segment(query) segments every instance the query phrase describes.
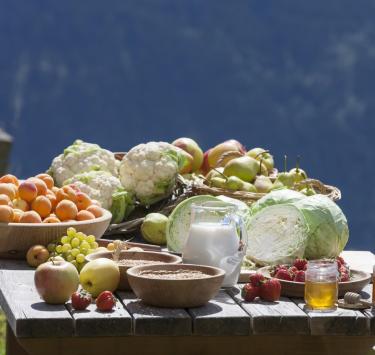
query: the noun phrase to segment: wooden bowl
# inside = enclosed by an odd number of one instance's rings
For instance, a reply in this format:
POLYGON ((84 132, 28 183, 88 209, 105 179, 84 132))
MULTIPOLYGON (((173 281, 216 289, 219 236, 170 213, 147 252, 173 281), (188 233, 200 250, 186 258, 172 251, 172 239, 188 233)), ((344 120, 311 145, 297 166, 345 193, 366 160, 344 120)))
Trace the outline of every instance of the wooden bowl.
POLYGON ((93 220, 58 223, 0 223, 0 258, 23 259, 30 247, 37 244, 46 245, 61 238, 66 232, 68 227, 73 227, 78 231, 88 234, 93 234, 98 240, 102 236, 109 225, 112 217, 111 213, 105 210, 103 216, 93 220))
MULTIPOLYGON (((124 250, 126 251, 121 251, 119 258, 121 260, 141 260, 154 261, 158 263, 173 264, 178 264, 182 262, 181 257, 167 253, 146 251, 128 251, 124 250)), ((127 274, 127 270, 133 266, 127 266, 119 264, 120 274, 120 280, 118 288, 120 290, 124 290, 128 291, 131 290, 131 286, 129 284, 127 274)), ((104 251, 87 255, 85 260, 91 261, 100 258, 108 258, 113 260, 113 253, 104 251)), ((150 264, 146 265, 149 266, 150 264)))
MULTIPOLYGON (((365 272, 351 269, 350 271, 352 278, 350 281, 338 283, 338 296, 343 297, 347 291, 359 293, 371 280, 371 275, 365 272)), ((288 281, 284 280, 279 280, 282 286, 281 291, 281 296, 304 298, 304 291, 305 283, 301 282, 288 281)), ((269 269, 265 267, 258 270, 258 272, 261 272, 265 277, 270 278, 269 269)))
POLYGON ((137 266, 129 269, 127 272, 129 282, 135 294, 146 304, 159 307, 178 308, 196 307, 204 305, 218 293, 224 279, 225 271, 221 269, 209 266, 186 264, 175 265, 169 264, 155 264, 151 265, 137 266), (199 271, 208 275, 203 278, 170 279, 154 278, 140 275, 141 272, 146 270, 157 271, 169 271, 186 270, 199 271))

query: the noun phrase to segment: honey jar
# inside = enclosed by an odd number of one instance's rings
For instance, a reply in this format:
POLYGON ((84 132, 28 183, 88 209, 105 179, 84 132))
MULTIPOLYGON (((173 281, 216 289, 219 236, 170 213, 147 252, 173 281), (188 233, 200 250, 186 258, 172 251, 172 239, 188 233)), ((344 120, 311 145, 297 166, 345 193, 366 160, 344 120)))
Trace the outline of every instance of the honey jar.
POLYGON ((315 260, 307 262, 307 267, 305 275, 305 301, 308 308, 312 310, 321 311, 328 311, 336 309, 338 294, 338 270, 336 261, 324 260, 315 260))

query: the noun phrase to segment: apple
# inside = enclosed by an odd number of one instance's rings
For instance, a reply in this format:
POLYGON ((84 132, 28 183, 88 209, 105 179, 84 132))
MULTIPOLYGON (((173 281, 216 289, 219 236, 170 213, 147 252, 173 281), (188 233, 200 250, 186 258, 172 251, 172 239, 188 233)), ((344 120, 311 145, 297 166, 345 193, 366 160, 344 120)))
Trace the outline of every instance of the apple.
POLYGON ((63 304, 70 299, 71 295, 78 289, 79 283, 79 277, 77 269, 68 261, 53 260, 39 265, 35 272, 34 278, 34 282, 38 293, 45 302, 51 304, 63 304))
POLYGON ((193 139, 189 138, 182 137, 175 140, 172 144, 173 145, 180 148, 188 153, 193 157, 192 170, 194 172, 199 170, 202 164, 203 160, 203 153, 200 147, 199 146, 193 139))
POLYGON ((191 154, 190 154, 184 150, 178 147, 175 147, 179 155, 179 173, 182 174, 187 174, 192 172, 193 168, 193 160, 194 160, 191 154))
POLYGON ((33 267, 36 267, 43 263, 44 263, 48 260, 49 256, 49 252, 44 246, 40 245, 35 245, 31 247, 30 247, 28 251, 27 250, 26 259, 28 264, 33 267))
POLYGON ((212 150, 212 148, 205 152, 203 156, 203 161, 200 170, 203 175, 209 174, 208 173, 211 169, 208 162, 208 157, 210 153, 212 150))
POLYGON ((97 297, 100 293, 106 290, 112 292, 116 290, 118 286, 120 278, 120 273, 119 268, 113 260, 105 258, 98 258, 87 263, 82 269, 80 273, 80 282, 83 288, 90 293, 93 297, 97 297))
POLYGON ((226 141, 217 145, 213 148, 211 150, 208 154, 207 158, 209 169, 213 168, 218 166, 219 159, 221 158, 224 153, 231 152, 240 153, 240 156, 241 155, 245 153, 245 149, 241 143, 235 140, 231 139, 231 140, 226 141))
POLYGON ((266 150, 262 148, 257 147, 252 149, 246 153, 248 155, 253 158, 258 160, 258 161, 262 160, 262 164, 264 164, 269 172, 273 171, 274 165, 274 160, 272 155, 266 150))

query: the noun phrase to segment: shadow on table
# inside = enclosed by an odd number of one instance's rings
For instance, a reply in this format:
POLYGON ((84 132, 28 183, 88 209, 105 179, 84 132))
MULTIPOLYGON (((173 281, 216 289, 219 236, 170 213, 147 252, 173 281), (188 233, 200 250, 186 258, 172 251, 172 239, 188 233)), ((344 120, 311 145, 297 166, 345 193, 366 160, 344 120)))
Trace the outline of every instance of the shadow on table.
POLYGON ((0 259, 0 269, 7 270, 33 270, 26 262, 25 260, 4 259, 0 259))

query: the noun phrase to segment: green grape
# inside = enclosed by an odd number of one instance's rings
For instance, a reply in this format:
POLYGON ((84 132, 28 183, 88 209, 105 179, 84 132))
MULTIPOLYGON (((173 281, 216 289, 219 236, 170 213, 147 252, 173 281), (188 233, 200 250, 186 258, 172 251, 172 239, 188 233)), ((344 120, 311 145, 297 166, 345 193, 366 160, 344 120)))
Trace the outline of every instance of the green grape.
POLYGON ((69 237, 67 236, 63 236, 61 239, 61 243, 64 244, 69 243, 69 237))
POLYGON ((80 245, 80 241, 79 238, 75 237, 71 240, 71 246, 74 248, 78 247, 80 245))
POLYGON ((85 255, 89 254, 89 249, 87 248, 80 248, 80 253, 81 253, 85 255))
POLYGON ((95 242, 91 242, 90 245, 91 248, 94 249, 98 248, 98 243, 94 241, 95 242))
POLYGON ((70 262, 72 262, 74 260, 75 262, 75 257, 73 255, 69 254, 68 256, 67 254, 66 260, 70 262))
POLYGON ((76 235, 77 231, 74 229, 76 228, 70 227, 67 229, 67 237, 68 235, 71 239, 72 238, 76 235))
POLYGON ((66 253, 67 252, 71 250, 72 249, 71 245, 66 243, 67 244, 63 244, 62 249, 62 251, 66 253))
POLYGON ((88 235, 86 240, 90 243, 92 243, 96 241, 96 239, 94 235, 88 235))
POLYGON ((78 254, 76 257, 77 264, 78 263, 83 263, 85 260, 85 255, 83 254, 78 254))
POLYGON ((90 247, 90 244, 86 241, 82 241, 80 245, 80 249, 82 250, 82 248, 87 249, 91 248, 90 247))
POLYGON ((72 260, 71 262, 70 260, 71 264, 72 264, 77 268, 78 268, 78 264, 76 260, 72 260))
POLYGON ((77 238, 81 241, 83 241, 84 240, 86 236, 85 234, 81 232, 77 232, 76 235, 77 238))
POLYGON ((77 248, 73 248, 71 251, 71 255, 75 257, 80 253, 80 250, 77 248))
POLYGON ((53 243, 49 243, 51 244, 48 244, 47 249, 50 253, 54 252, 56 247, 57 246, 53 243))
POLYGON ((57 253, 60 253, 58 254, 62 253, 63 249, 62 251, 62 245, 57 245, 55 249, 57 253))

